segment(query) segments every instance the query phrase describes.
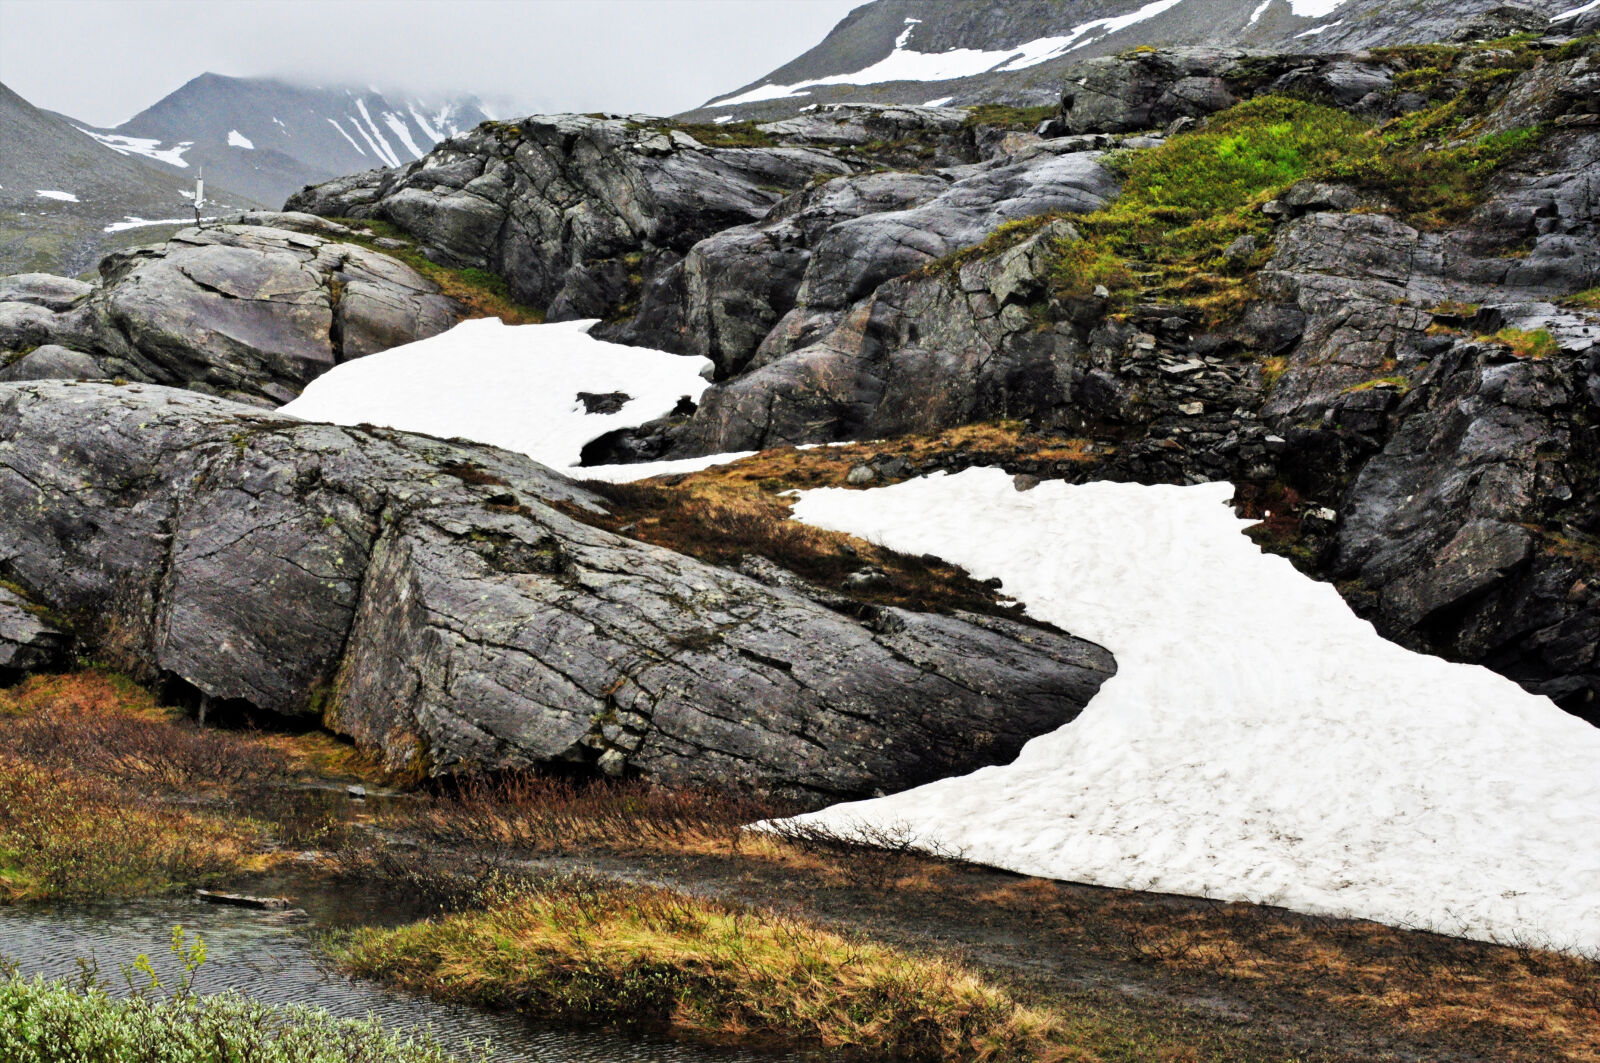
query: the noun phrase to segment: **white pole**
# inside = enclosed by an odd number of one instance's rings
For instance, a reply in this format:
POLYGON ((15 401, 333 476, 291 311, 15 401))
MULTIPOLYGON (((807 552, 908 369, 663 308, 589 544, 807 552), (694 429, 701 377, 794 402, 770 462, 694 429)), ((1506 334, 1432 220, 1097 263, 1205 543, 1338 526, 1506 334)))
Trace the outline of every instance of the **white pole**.
POLYGON ((204 190, 203 167, 198 171, 193 205, 194 205, 195 218, 197 225, 200 223, 200 212, 204 202, 204 190))

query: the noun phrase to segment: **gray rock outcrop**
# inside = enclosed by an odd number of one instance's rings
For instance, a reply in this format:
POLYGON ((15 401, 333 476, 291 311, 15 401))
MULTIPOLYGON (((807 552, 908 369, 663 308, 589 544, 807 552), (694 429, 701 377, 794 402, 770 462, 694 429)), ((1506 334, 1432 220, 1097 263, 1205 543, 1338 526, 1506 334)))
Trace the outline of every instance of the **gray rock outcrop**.
MULTIPOLYGON (((394 432, 312 424, 203 395, 155 386, 41 382, 0 387, 0 572, 69 627, 78 648, 219 699, 282 714, 311 714, 380 755, 396 772, 441 774, 568 764, 686 784, 749 787, 820 801, 895 789, 1011 758, 1026 739, 1070 721, 1115 667, 1105 650, 1067 635, 1003 619, 854 606, 847 616, 801 593, 608 533, 575 518, 599 503, 579 485, 519 455, 394 432)), ((11 603, 0 599, 0 644, 24 643, 11 603)))
POLYGON ((785 195, 806 185, 814 176, 848 173, 852 168, 826 152, 804 147, 711 148, 654 118, 558 115, 529 117, 514 123, 487 123, 471 133, 451 139, 419 161, 402 168, 371 172, 305 189, 289 200, 286 208, 324 215, 383 219, 406 229, 438 262, 491 270, 505 276, 516 299, 546 309, 550 320, 603 316, 636 296, 640 285, 687 252, 698 240, 729 227, 758 220, 785 195))
POLYGON ((1183 48, 1142 51, 1088 60, 1069 72, 1062 98, 1061 126, 1070 133, 1119 132, 1163 128, 1176 121, 1203 118, 1257 95, 1286 92, 1324 100, 1339 107, 1354 108, 1392 87, 1395 68, 1372 55, 1344 56, 1278 54, 1264 55, 1234 50, 1183 48))
POLYGON ((711 358, 721 379, 740 373, 781 318, 793 308, 816 247, 835 225, 853 218, 909 208, 933 199, 950 187, 948 176, 886 172, 834 178, 785 198, 759 222, 730 228, 695 243, 681 263, 673 266, 645 290, 638 313, 620 327, 599 330, 598 335, 711 358))
POLYGON ((311 380, 337 363, 443 332, 461 319, 464 309, 429 280, 394 258, 342 240, 352 230, 310 215, 268 214, 182 230, 165 244, 112 254, 102 262, 100 284, 91 287, 69 279, 27 275, 0 280, 0 341, 1 379, 80 377, 118 378, 186 387, 264 406, 291 400, 311 380))
POLYGON ((54 312, 66 311, 93 292, 93 285, 75 279, 40 273, 27 273, 0 277, 0 303, 14 302, 35 305, 54 312))
POLYGON ((65 636, 45 619, 40 608, 10 587, 0 585, 0 677, 8 680, 27 670, 56 664, 67 643, 65 636))

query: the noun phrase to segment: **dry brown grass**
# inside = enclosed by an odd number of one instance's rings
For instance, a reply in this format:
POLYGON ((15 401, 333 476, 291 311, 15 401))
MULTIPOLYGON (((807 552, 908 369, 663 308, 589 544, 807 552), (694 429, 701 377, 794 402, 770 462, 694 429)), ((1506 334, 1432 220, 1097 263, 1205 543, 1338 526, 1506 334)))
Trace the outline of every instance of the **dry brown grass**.
POLYGON ((788 491, 844 485, 852 467, 903 459, 910 475, 933 458, 962 453, 971 464, 1092 462, 1102 457, 1088 441, 1031 435, 1020 422, 990 422, 965 426, 934 435, 803 449, 791 447, 765 451, 740 461, 696 472, 625 484, 590 482, 585 485, 609 502, 607 517, 574 507, 567 510, 576 518, 720 565, 737 567, 746 556, 762 556, 814 584, 867 606, 886 605, 941 612, 961 610, 1026 620, 1019 607, 941 559, 900 554, 854 537, 792 521, 788 491), (852 584, 847 578, 865 569, 877 569, 884 578, 864 585, 852 584))
POLYGON ((743 825, 794 810, 765 799, 715 791, 670 789, 635 780, 578 780, 530 776, 513 776, 493 780, 465 779, 419 801, 386 809, 382 814, 385 824, 418 833, 436 844, 525 853, 558 854, 602 851, 619 853, 676 852, 733 852, 741 846, 743 825))
POLYGON ((10 900, 123 895, 183 887, 242 866, 256 843, 252 826, 212 810, 162 800, 180 794, 188 798, 266 781, 280 770, 272 753, 234 736, 187 726, 140 688, 125 679, 91 672, 71 675, 34 677, 0 693, 0 890, 10 900))
POLYGON ((993 891, 979 899, 1000 909, 1053 922, 1064 946, 1096 952, 1179 975, 1253 982, 1276 995, 1381 1016, 1385 1024, 1418 1035, 1471 1032, 1495 1045, 1496 1058, 1509 1061, 1555 1059, 1584 1063, 1600 1062, 1600 963, 1533 947, 1506 947, 1352 920, 1321 919, 1250 904, 1199 903, 1177 899, 1165 906, 1140 895, 1108 890, 1087 899, 1054 882, 1030 879, 993 891))
MULTIPOLYGON (((460 780, 415 800, 386 806, 375 813, 380 826, 426 840, 432 852, 467 852, 482 867, 499 868, 530 857, 604 854, 644 858, 661 855, 731 859, 784 874, 804 874, 824 888, 930 892, 965 866, 951 859, 956 853, 933 855, 913 849, 908 839, 887 831, 871 845, 805 831, 748 831, 746 825, 788 816, 801 809, 771 798, 717 791, 661 787, 642 780, 580 780, 535 776, 513 776, 490 780, 460 780)), ((411 861, 387 861, 358 853, 353 867, 359 874, 424 883, 438 871, 411 861)))
POLYGON ((300 781, 359 771, 366 761, 349 746, 324 735, 261 734, 202 727, 123 676, 94 670, 60 675, 39 675, 0 692, 0 893, 12 900, 119 896, 184 888, 228 872, 265 867, 283 850, 336 848, 352 840, 344 796, 299 789, 300 781))
POLYGON ((179 710, 159 706, 152 694, 125 678, 99 671, 30 677, 14 688, 0 691, 0 748, 40 768, 136 785, 143 792, 195 794, 199 792, 268 784, 288 777, 288 762, 266 745, 239 734, 198 727, 185 720, 179 710))

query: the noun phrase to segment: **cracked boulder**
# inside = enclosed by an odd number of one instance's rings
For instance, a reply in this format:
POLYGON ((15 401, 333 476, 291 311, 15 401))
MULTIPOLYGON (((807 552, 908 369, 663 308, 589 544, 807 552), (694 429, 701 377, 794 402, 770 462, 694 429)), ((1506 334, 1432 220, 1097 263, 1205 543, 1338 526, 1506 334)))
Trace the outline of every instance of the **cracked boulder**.
POLYGON ((0 288, 13 301, 0 304, 0 345, 11 350, 2 374, 9 380, 69 377, 117 378, 189 388, 260 405, 281 405, 334 364, 443 332, 461 319, 465 311, 429 280, 394 258, 339 239, 351 230, 311 216, 269 214, 182 230, 165 244, 116 253, 102 261, 100 283, 92 288, 62 279, 33 275, 7 279, 0 288))
POLYGON ((564 766, 685 784, 760 789, 816 803, 892 790, 1011 759, 1026 740, 1070 721, 1115 668, 1106 650, 1066 634, 1005 619, 842 605, 780 581, 770 583, 600 530, 579 518, 601 504, 579 485, 517 454, 408 434, 316 424, 187 391, 152 386, 48 382, 0 385, 0 576, 69 629, 76 650, 223 701, 288 716, 312 716, 378 754, 392 771, 417 776, 564 766))

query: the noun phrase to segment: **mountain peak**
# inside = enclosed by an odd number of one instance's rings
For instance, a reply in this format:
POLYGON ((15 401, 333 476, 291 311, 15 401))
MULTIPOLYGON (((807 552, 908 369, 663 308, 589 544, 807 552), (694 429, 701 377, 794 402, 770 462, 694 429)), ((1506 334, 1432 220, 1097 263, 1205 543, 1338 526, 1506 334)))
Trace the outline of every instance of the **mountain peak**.
POLYGON ((471 128, 487 118, 475 96, 431 100, 385 93, 372 86, 346 84, 311 86, 276 77, 239 77, 206 71, 113 130, 85 130, 119 153, 136 156, 165 168, 183 170, 202 165, 208 176, 261 202, 276 204, 303 186, 348 173, 403 164, 420 157, 440 141, 471 128))

